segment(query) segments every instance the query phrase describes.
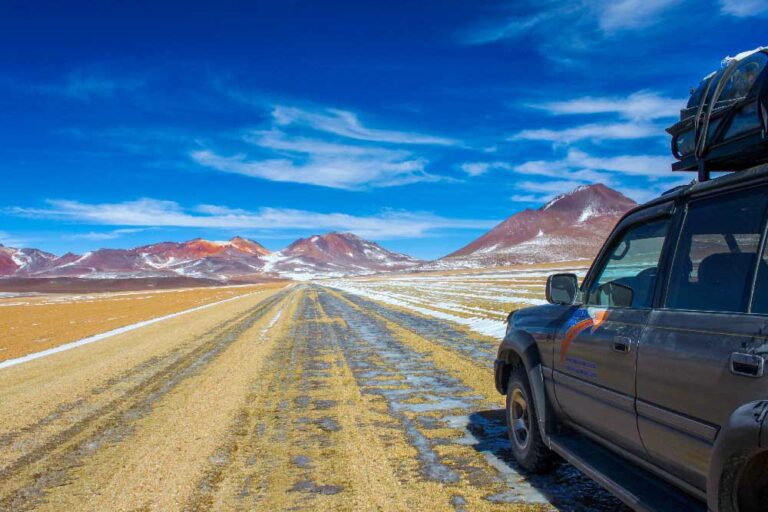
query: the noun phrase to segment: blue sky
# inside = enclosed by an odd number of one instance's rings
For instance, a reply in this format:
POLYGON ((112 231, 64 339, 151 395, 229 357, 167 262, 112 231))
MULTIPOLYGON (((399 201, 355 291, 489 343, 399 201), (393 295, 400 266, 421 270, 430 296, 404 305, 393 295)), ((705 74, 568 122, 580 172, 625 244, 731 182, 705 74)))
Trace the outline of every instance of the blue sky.
POLYGON ((507 216, 585 183, 603 182, 641 201, 692 177, 671 174, 666 126, 672 123, 689 90, 723 58, 764 44, 768 5, 762 0, 658 0, 490 2, 217 1, 213 2, 64 2, 4 1, 0 11, 0 244, 39 247, 57 253, 203 237, 222 240, 239 233, 278 250, 297 237, 334 230, 354 232, 391 248, 425 258, 439 257, 465 244, 507 216))

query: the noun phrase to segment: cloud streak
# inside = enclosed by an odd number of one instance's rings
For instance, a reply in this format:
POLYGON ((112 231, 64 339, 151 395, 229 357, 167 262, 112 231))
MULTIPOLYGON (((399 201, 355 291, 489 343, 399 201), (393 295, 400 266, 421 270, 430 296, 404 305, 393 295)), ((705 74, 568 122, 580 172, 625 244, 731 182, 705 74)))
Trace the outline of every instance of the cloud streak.
POLYGON ((596 2, 592 4, 602 31, 608 33, 624 30, 642 29, 657 22, 662 14, 671 7, 681 4, 683 0, 619 0, 608 2, 596 2))
POLYGON ((721 13, 736 17, 747 17, 768 15, 768 4, 763 0, 720 0, 721 13))
POLYGON ((523 174, 550 176, 559 175, 577 176, 585 174, 595 178, 599 176, 590 173, 600 172, 643 177, 669 177, 672 158, 649 155, 623 155, 607 157, 597 157, 576 149, 570 149, 564 158, 553 160, 538 160, 525 162, 514 167, 514 171, 523 174))
POLYGON ((44 94, 65 97, 76 100, 90 100, 100 98, 111 98, 120 92, 131 92, 143 86, 144 81, 136 79, 119 79, 95 73, 91 73, 81 70, 70 73, 63 83, 43 84, 34 85, 31 89, 44 94))
POLYGON ((80 233, 67 236, 67 238, 74 240, 85 240, 94 241, 111 240, 116 239, 128 234, 132 234, 142 232, 147 230, 147 228, 122 228, 109 231, 101 232, 92 231, 84 233, 80 233))
POLYGON ((632 93, 628 97, 608 96, 597 97, 591 96, 580 97, 568 100, 535 104, 528 104, 529 107, 543 110, 553 115, 615 114, 625 119, 636 120, 650 120, 677 117, 681 108, 687 100, 663 97, 655 91, 643 90, 632 93))
POLYGON ((7 247, 13 247, 17 248, 26 246, 27 240, 18 237, 10 234, 4 231, 0 231, 0 245, 3 245, 7 247))
POLYGON ((304 151, 296 153, 310 154, 308 158, 303 161, 286 158, 278 159, 250 160, 243 153, 230 156, 223 156, 208 150, 194 151, 191 156, 198 164, 224 172, 259 178, 277 182, 289 182, 351 190, 373 187, 388 187, 408 184, 423 181, 435 181, 439 178, 424 171, 426 160, 416 158, 403 158, 395 154, 383 154, 378 151, 354 155, 344 154, 315 154, 304 151))
POLYGON ((254 229, 259 230, 301 230, 324 231, 332 230, 349 231, 365 237, 380 239, 420 238, 437 231, 450 230, 485 229, 494 226, 498 221, 447 218, 429 213, 386 210, 376 215, 358 216, 341 213, 321 213, 297 209, 261 208, 255 211, 235 209, 217 205, 201 205, 191 208, 185 208, 173 201, 145 198, 128 202, 92 204, 69 200, 50 200, 44 208, 15 207, 7 211, 13 215, 108 226, 200 228, 230 230, 254 229))
POLYGON ((277 125, 282 126, 288 126, 297 125, 348 138, 365 141, 412 145, 455 145, 459 143, 452 139, 421 134, 412 132, 378 129, 367 127, 362 124, 355 113, 336 109, 324 109, 317 111, 277 105, 271 114, 277 125))
POLYGON ((609 140, 628 140, 668 136, 660 126, 650 123, 631 123, 592 123, 564 129, 531 129, 523 130, 511 136, 508 140, 513 141, 519 140, 542 141, 560 143, 571 143, 584 140, 590 140, 594 142, 609 140))
POLYGON ((447 179, 427 172, 428 159, 414 152, 414 147, 454 145, 458 143, 450 139, 409 132, 370 128, 362 124, 356 115, 350 112, 332 109, 309 110, 292 107, 276 106, 272 111, 272 123, 269 129, 248 131, 242 140, 249 146, 247 150, 228 154, 207 148, 191 152, 190 157, 199 165, 220 171, 279 182, 297 183, 349 190, 406 185, 412 183, 447 179))
POLYGON ((501 21, 484 22, 459 34, 459 42, 468 45, 483 45, 529 37, 539 41, 545 53, 552 49, 552 58, 558 58, 559 51, 565 48, 572 50, 584 49, 622 32, 639 30, 657 24, 669 10, 683 3, 683 0, 618 0, 610 2, 599 0, 578 0, 570 2, 543 1, 515 2, 508 9, 515 12, 501 21))

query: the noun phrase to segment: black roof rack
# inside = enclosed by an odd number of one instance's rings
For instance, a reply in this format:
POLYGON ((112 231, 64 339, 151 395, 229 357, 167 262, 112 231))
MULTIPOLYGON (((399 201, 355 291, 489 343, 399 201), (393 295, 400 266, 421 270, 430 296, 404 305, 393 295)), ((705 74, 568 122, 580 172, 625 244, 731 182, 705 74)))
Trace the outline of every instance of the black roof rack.
POLYGON ((768 162, 768 47, 763 47, 724 60, 721 69, 708 75, 692 93, 687 105, 681 112, 680 121, 667 129, 672 136, 672 153, 678 161, 671 166, 673 171, 698 171, 698 181, 708 181, 711 171, 740 171, 768 162))

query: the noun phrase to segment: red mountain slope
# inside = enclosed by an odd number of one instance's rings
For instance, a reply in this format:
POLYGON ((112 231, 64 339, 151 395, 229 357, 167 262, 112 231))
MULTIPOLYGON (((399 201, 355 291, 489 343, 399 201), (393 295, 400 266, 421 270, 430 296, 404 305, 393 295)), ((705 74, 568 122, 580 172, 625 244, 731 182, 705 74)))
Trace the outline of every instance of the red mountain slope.
POLYGON ((184 276, 222 279, 259 272, 264 265, 263 257, 269 254, 268 250, 256 242, 239 237, 223 242, 214 242, 198 239, 180 243, 166 242, 129 249, 101 249, 86 253, 81 256, 69 253, 59 258, 51 254, 33 249, 0 248, 0 275, 23 277, 78 277, 101 278, 163 277, 184 276))
POLYGON ((44 270, 53 266, 58 258, 54 255, 37 249, 24 248, 18 249, 0 245, 0 276, 5 275, 11 275, 18 272, 35 272, 44 270))
POLYGON ((637 204, 619 192, 600 184, 575 188, 572 192, 557 197, 537 210, 527 209, 510 217, 479 238, 462 248, 435 262, 436 266, 477 266, 557 261, 593 258, 617 220, 626 212, 637 204))

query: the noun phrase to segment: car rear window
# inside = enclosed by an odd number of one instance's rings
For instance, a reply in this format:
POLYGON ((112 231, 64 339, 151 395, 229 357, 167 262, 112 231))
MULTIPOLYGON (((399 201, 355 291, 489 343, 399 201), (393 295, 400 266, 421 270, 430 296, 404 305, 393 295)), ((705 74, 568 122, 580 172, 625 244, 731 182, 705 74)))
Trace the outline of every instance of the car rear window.
POLYGON ((731 312, 746 312, 753 273, 755 268, 768 200, 765 188, 746 192, 730 193, 707 199, 694 201, 690 203, 674 260, 666 300, 666 307, 674 309, 731 312))

